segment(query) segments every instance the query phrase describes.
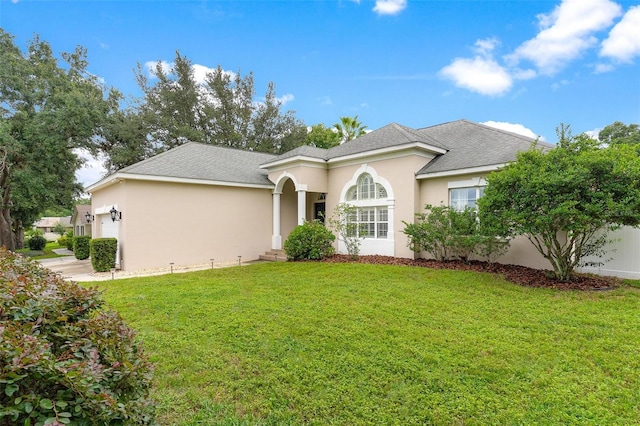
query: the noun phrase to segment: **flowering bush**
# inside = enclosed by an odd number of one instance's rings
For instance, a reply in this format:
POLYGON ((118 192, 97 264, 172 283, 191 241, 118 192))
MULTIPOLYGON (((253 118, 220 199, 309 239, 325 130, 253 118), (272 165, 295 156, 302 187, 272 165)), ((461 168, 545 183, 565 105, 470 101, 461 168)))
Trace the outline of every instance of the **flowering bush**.
POLYGON ((135 335, 116 313, 102 310, 104 303, 97 288, 87 289, 66 281, 59 276, 31 261, 0 247, 0 424, 152 424, 154 420, 149 391, 152 373, 152 365, 135 339, 135 335))

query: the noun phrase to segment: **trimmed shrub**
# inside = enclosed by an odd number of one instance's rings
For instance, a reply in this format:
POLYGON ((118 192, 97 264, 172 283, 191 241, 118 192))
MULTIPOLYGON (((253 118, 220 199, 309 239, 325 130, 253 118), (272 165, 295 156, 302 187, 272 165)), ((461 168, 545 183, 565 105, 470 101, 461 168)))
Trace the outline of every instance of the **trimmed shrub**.
POLYGON ((66 248, 73 251, 74 237, 73 231, 71 230, 66 233, 64 238, 66 238, 65 243, 66 248))
POLYGON ((477 219, 476 210, 468 207, 461 211, 443 205, 435 206, 427 204, 425 207, 426 213, 416 213, 416 223, 408 223, 404 221, 405 228, 402 232, 408 236, 408 247, 418 253, 425 251, 435 259, 444 261, 460 259, 464 261, 468 261, 479 255, 487 258, 489 262, 493 262, 507 251, 510 241, 500 238, 495 228, 481 224, 477 219))
POLYGON ((319 220, 314 220, 297 226, 290 234, 284 244, 285 251, 289 260, 319 260, 334 254, 333 242, 336 238, 319 220))
POLYGON ((76 259, 80 260, 84 260, 90 257, 90 244, 91 236, 77 236, 73 238, 73 249, 76 259))
POLYGON ((34 235, 28 240, 27 244, 29 249, 34 251, 37 250, 39 251, 44 250, 45 246, 46 248, 47 241, 43 236, 39 235, 34 235))
POLYGON ((154 409, 149 394, 152 376, 152 366, 132 331, 116 313, 103 310, 104 303, 97 288, 88 289, 64 280, 58 275, 32 261, 1 248, 0 256, 0 424, 57 424, 154 424, 154 409))
POLYGON ((117 246, 117 238, 97 238, 95 239, 91 239, 89 243, 90 247, 90 255, 93 268, 96 272, 108 272, 114 267, 116 258, 117 246))

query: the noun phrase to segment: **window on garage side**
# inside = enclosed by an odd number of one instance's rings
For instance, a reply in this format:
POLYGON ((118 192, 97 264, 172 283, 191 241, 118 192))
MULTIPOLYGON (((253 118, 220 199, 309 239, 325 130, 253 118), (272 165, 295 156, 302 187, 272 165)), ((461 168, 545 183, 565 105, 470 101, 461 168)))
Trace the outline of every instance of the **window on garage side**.
POLYGON ((449 190, 450 201, 449 206, 458 211, 462 211, 467 207, 475 209, 477 205, 477 200, 483 195, 484 187, 463 187, 461 188, 453 188, 449 190))

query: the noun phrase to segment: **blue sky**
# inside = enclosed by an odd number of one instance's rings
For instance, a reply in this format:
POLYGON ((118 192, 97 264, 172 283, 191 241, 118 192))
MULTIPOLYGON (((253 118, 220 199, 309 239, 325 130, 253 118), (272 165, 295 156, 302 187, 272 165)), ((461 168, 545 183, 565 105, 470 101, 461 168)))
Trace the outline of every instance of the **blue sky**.
MULTIPOLYGON (((0 26, 16 37, 16 43, 24 48, 35 33, 51 44, 55 52, 72 50, 78 43, 89 50, 89 70, 126 94, 139 95, 132 72, 137 63, 171 62, 177 49, 195 64, 199 73, 219 65, 226 70, 245 74, 253 70, 258 96, 265 93, 268 81, 274 81, 278 97, 307 124, 334 124, 340 117, 357 115, 372 130, 393 122, 416 128, 464 118, 497 125, 555 142, 555 128, 561 123, 571 124, 575 133, 597 130, 614 121, 640 123, 640 2, 599 0, 511 1, 362 0, 314 1, 106 1, 56 1, 0 0, 0 26)), ((89 184, 99 170, 92 161, 79 179, 89 184)))

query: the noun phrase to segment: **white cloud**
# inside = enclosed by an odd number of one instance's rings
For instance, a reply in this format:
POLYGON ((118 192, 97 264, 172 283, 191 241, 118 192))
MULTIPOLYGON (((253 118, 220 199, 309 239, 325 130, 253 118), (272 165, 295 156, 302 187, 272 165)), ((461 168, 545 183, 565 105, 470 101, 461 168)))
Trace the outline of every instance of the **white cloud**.
MULTIPOLYGON (((487 121, 480 124, 482 124, 499 129, 518 134, 535 139, 540 136, 528 128, 521 124, 505 122, 487 121)), ((542 137, 541 140, 545 140, 542 137)))
POLYGON ((295 99, 294 95, 290 94, 286 94, 281 97, 278 97, 276 98, 283 106, 289 102, 293 101, 295 99))
POLYGON ((630 8, 620 21, 614 27, 609 34, 608 38, 603 41, 600 55, 611 58, 618 61, 627 63, 631 62, 634 57, 640 55, 640 6, 635 6, 630 8))
POLYGON ((614 70, 616 68, 612 65, 610 64, 606 64, 598 63, 600 64, 596 64, 594 68, 594 72, 597 74, 606 73, 614 70))
POLYGON ((621 15, 621 7, 615 2, 608 0, 564 0, 548 15, 544 14, 538 15, 538 19, 540 30, 536 37, 523 43, 510 55, 505 58, 511 65, 515 66, 522 60, 528 60, 534 63, 542 74, 553 75, 563 68, 566 64, 577 58, 586 50, 597 44, 597 39, 593 34, 611 26, 615 18, 621 15))
POLYGON ((493 53, 496 47, 500 45, 500 41, 497 38, 493 37, 492 38, 482 39, 477 40, 474 45, 473 49, 476 54, 485 57, 490 57, 493 53))
POLYGON ((603 128, 598 128, 594 129, 583 132, 591 138, 597 140, 599 140, 599 134, 602 129, 603 128))
POLYGON ((453 81, 456 86, 463 88, 485 95, 496 96, 504 94, 511 89, 513 82, 512 78, 506 70, 492 59, 477 56, 473 59, 461 58, 457 58, 449 65, 445 67, 440 71, 440 75, 453 81))
POLYGON ((195 81, 199 84, 200 84, 204 83, 207 74, 214 70, 203 65, 195 64, 192 67, 192 68, 194 75, 195 81))
MULTIPOLYGON (((149 77, 156 77, 156 73, 157 65, 160 64, 163 72, 169 75, 173 74, 174 66, 174 62, 160 61, 149 61, 144 64, 148 71, 149 77)), ((216 68, 210 68, 206 66, 198 64, 193 64, 192 67, 196 83, 203 84, 205 81, 207 74, 216 70, 216 68)), ((233 79, 237 76, 234 72, 223 70, 223 73, 233 79)))
POLYGON ((163 72, 169 75, 172 71, 174 64, 169 62, 163 61, 149 61, 145 63, 145 67, 146 67, 150 76, 155 77, 157 68, 159 64, 163 72))
POLYGON ((373 11, 380 15, 394 15, 399 13, 404 10, 407 6, 407 0, 376 0, 376 3, 373 9, 373 11))
POLYGON ((513 80, 507 70, 496 62, 492 57, 493 50, 501 43, 495 38, 489 38, 487 39, 481 39, 476 41, 472 50, 477 54, 473 59, 465 58, 457 58, 449 65, 445 67, 440 71, 440 75, 453 81, 455 85, 484 95, 488 95, 492 96, 501 95, 508 91, 512 86, 513 80))
POLYGON ((83 187, 86 187, 101 180, 106 175, 107 171, 103 166, 103 159, 94 157, 85 149, 74 149, 74 153, 80 157, 84 162, 81 168, 78 169, 75 174, 76 180, 81 183, 83 187))

